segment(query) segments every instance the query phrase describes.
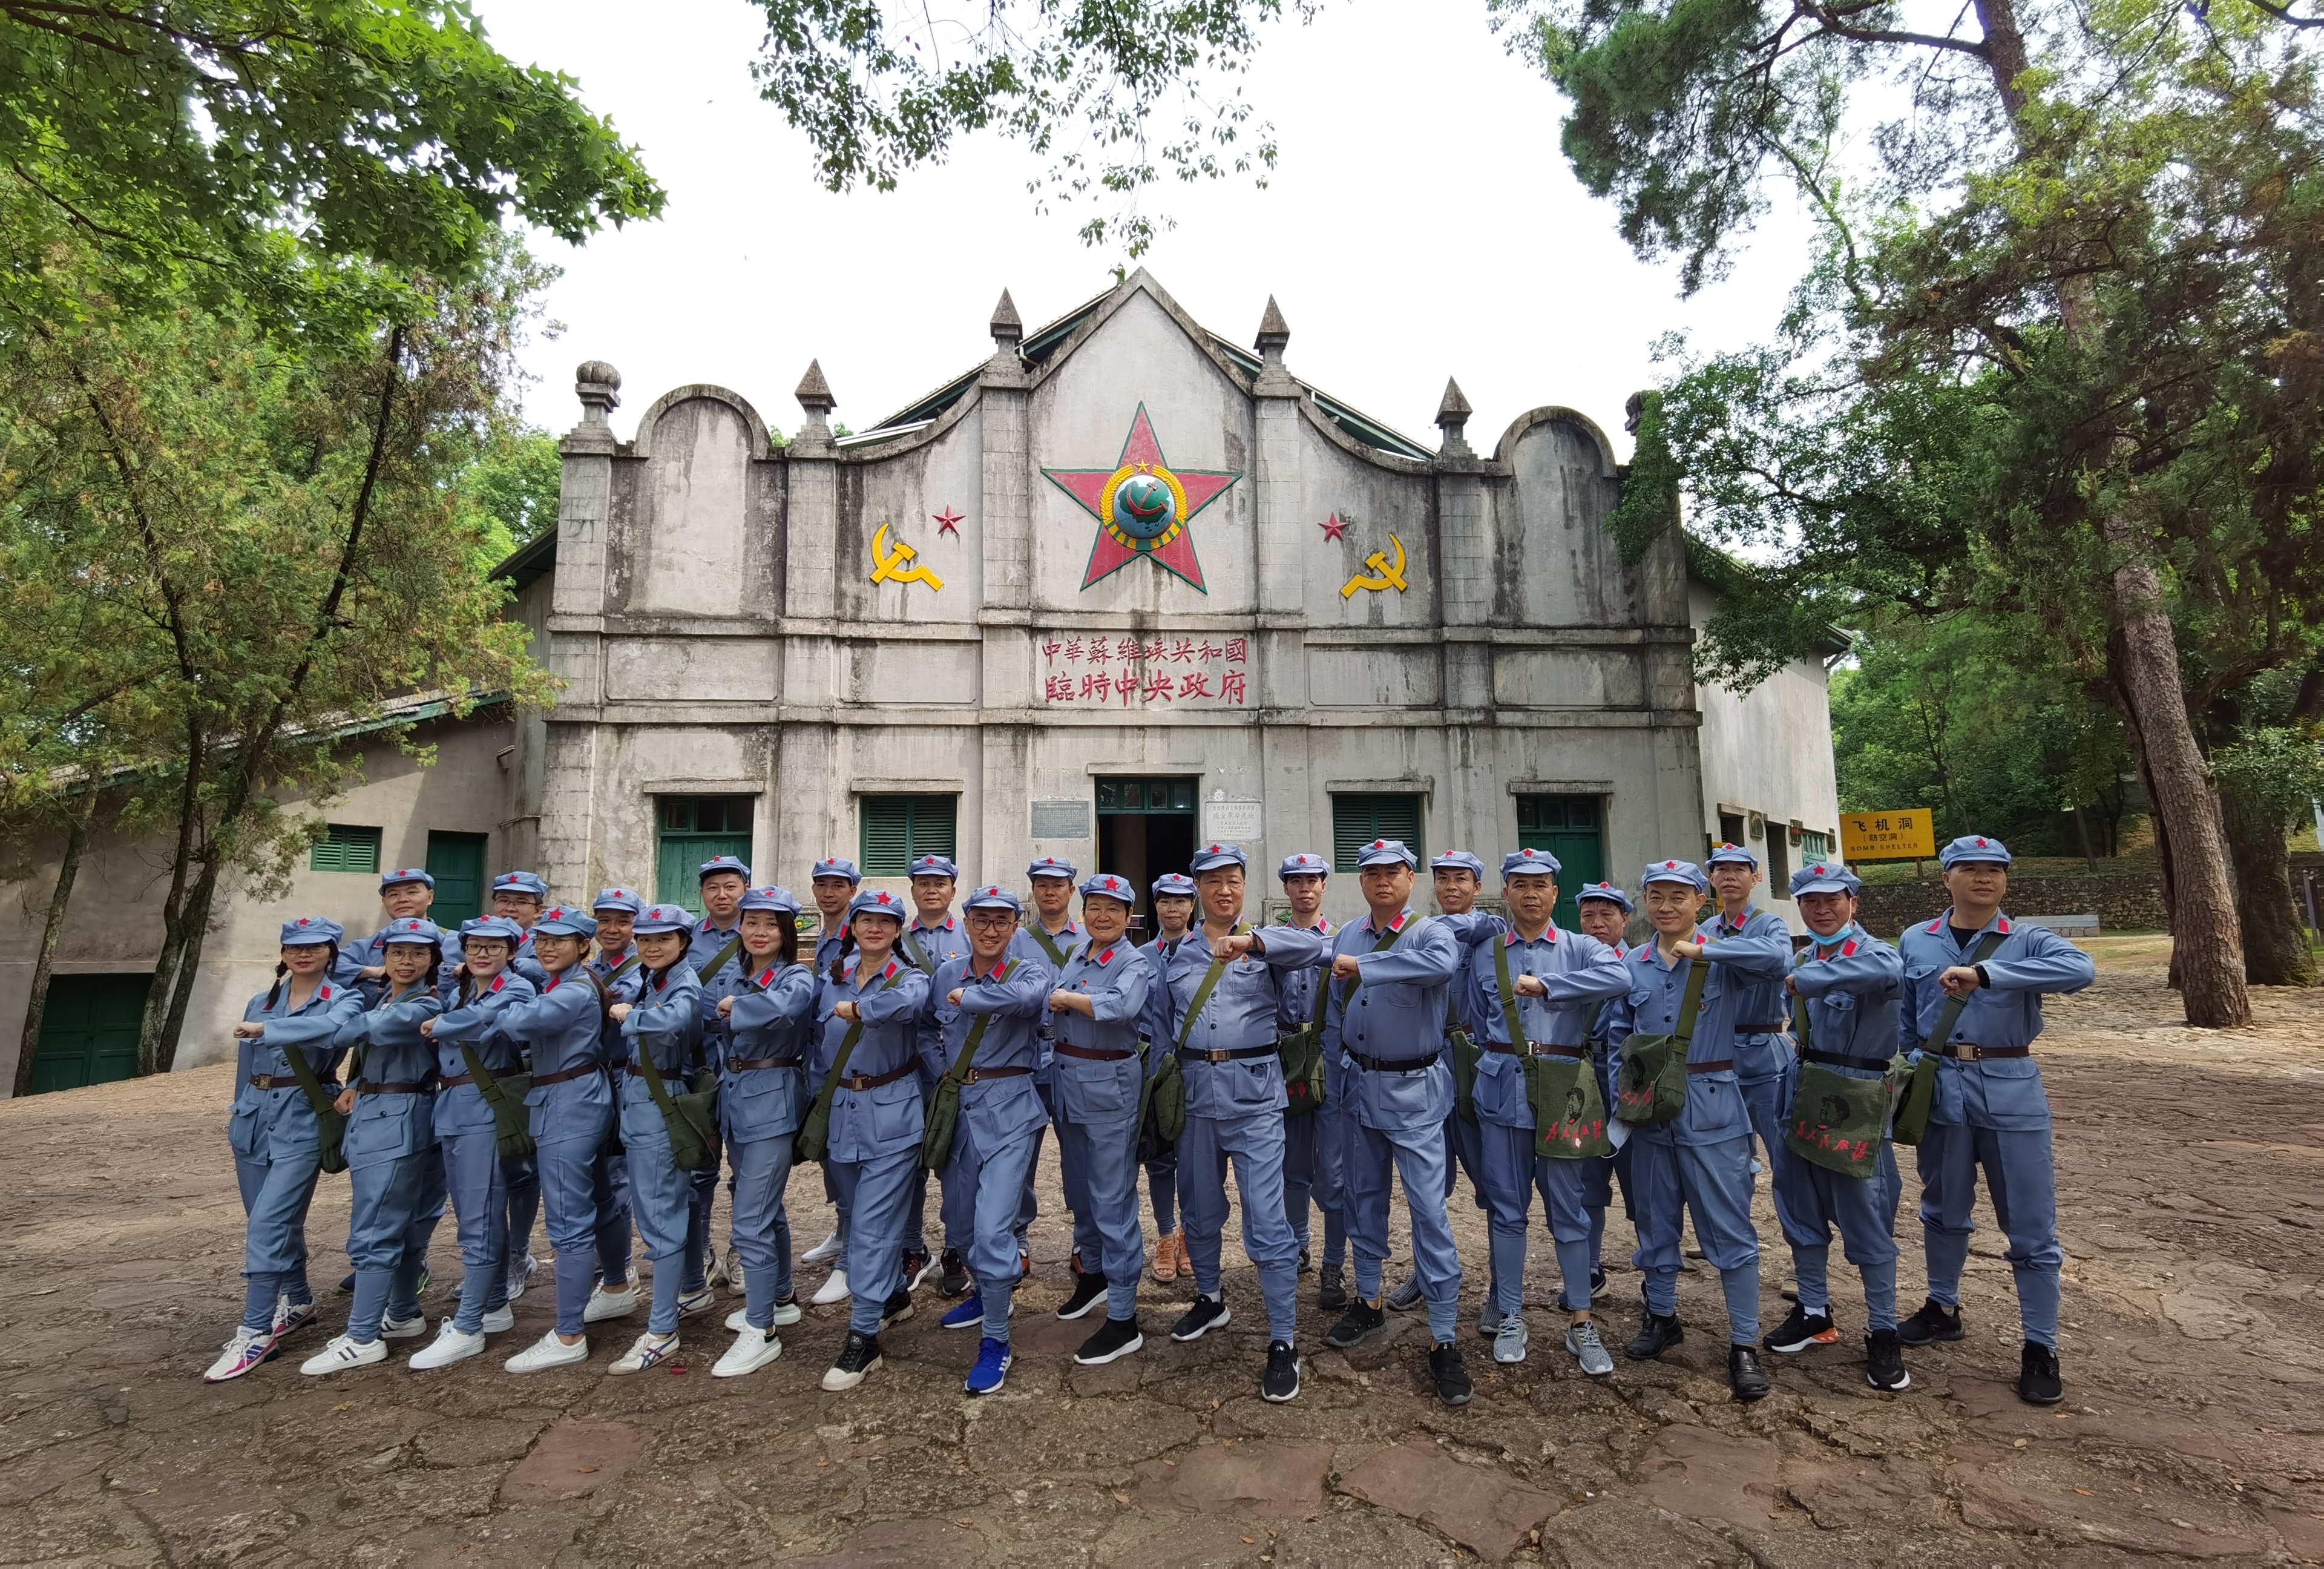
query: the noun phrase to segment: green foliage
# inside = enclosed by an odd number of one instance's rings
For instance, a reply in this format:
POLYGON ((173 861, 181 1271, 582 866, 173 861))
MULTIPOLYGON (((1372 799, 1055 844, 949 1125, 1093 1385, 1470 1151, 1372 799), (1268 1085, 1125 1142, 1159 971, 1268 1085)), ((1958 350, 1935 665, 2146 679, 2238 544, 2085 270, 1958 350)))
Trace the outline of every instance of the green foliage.
POLYGON ((486 438, 455 482, 457 506, 479 541, 483 566, 496 565, 557 521, 561 480, 561 463, 556 438, 542 429, 528 429, 495 432, 486 438))
MULTIPOLYGON (((1271 126, 1257 121, 1240 87, 1264 25, 1283 16, 1286 0, 1000 0, 959 19, 887 7, 872 0, 760 0, 769 28, 753 71, 761 91, 814 143, 817 174, 828 189, 892 189, 906 171, 945 161, 957 137, 991 128, 1022 143, 1049 166, 1030 189, 1061 203, 1098 199, 1110 205, 1082 226, 1086 244, 1118 241, 1130 257, 1142 254, 1169 219, 1139 208, 1139 194, 1168 176, 1182 182, 1249 175, 1263 185, 1278 152, 1271 126)), ((1290 0, 1288 9, 1304 19, 1314 13, 1309 0, 1290 0)))

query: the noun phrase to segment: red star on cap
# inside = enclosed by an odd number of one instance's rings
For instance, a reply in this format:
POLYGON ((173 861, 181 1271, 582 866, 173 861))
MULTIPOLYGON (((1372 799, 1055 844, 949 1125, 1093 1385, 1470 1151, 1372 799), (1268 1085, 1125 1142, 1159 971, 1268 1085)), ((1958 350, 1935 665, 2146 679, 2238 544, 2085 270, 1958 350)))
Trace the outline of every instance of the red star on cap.
POLYGON ((1665 869, 1674 869, 1675 863, 1674 862, 1666 861, 1665 865, 1665 869))
POLYGON ((1976 840, 1977 844, 1981 847, 1985 846, 1987 842, 1981 835, 1976 840))
POLYGON ((1536 852, 1530 848, 1526 848, 1522 853, 1525 857, 1531 858, 1535 856, 1536 852))

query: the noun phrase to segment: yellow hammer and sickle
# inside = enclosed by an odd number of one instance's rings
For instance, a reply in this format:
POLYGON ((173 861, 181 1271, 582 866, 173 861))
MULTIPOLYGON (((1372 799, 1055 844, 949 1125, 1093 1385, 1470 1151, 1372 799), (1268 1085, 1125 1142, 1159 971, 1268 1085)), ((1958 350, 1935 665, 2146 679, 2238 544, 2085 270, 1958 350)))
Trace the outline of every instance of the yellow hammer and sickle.
POLYGON ((1406 558, 1399 539, 1391 533, 1390 541, 1396 557, 1391 566, 1386 553, 1376 551, 1366 557, 1365 564, 1378 576, 1355 575, 1346 583, 1341 591, 1343 598, 1350 598, 1360 588, 1381 592, 1391 587, 1401 593, 1408 588, 1405 576, 1406 558))
POLYGON ((870 579, 874 583, 888 582, 905 584, 915 582, 926 583, 934 592, 942 590, 944 581, 925 566, 908 568, 918 553, 914 548, 900 540, 896 540, 892 551, 888 549, 888 525, 881 524, 876 532, 872 545, 875 565, 870 579))

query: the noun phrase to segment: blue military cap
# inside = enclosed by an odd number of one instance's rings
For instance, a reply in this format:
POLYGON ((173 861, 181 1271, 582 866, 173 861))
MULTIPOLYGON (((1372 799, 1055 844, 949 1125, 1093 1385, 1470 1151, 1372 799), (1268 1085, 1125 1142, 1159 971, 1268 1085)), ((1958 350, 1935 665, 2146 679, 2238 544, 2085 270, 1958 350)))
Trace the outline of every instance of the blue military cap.
POLYGON ((635 916, 643 909, 643 900, 638 893, 622 888, 607 888, 600 891, 592 907, 594 911, 618 910, 635 916))
POLYGON ((1191 877, 1182 873, 1168 873, 1156 879, 1151 891, 1154 897, 1174 897, 1196 898, 1198 891, 1191 877))
POLYGON ((1850 869, 1838 862, 1818 862, 1794 871, 1789 880, 1789 891, 1794 900, 1804 893, 1844 893, 1854 895, 1860 891, 1861 881, 1850 869))
POLYGON ((527 871, 512 871, 499 875, 492 880, 490 890, 493 893, 512 892, 529 894, 535 899, 545 901, 548 890, 545 881, 536 873, 527 871))
POLYGON ((1192 858, 1189 871, 1197 875, 1206 872, 1231 867, 1248 869, 1248 857, 1239 846, 1230 844, 1213 843, 1197 851, 1192 858))
POLYGON ((2013 859, 2006 845, 1997 838, 1984 835, 1962 835, 1947 844, 1940 852, 1941 867, 1948 869, 1960 862, 1987 862, 2007 866, 2013 859))
POLYGON ((1123 877, 1110 873, 1097 873, 1084 881, 1079 886, 1079 892, 1084 897, 1105 897, 1115 900, 1126 905, 1135 905, 1134 888, 1123 877))
POLYGON ((1576 894, 1577 902, 1595 899, 1617 904, 1627 915, 1634 910, 1634 904, 1628 893, 1609 881, 1601 881, 1597 883, 1582 885, 1576 894))
POLYGON ((401 918, 389 924, 380 937, 383 946, 440 946, 443 936, 441 929, 433 922, 422 918, 401 918))
POLYGON ((381 873, 379 887, 382 893, 397 885, 414 883, 423 885, 433 891, 436 884, 432 874, 423 868, 397 868, 381 873))
POLYGON ((742 877, 747 885, 751 878, 751 870, 740 858, 730 855, 719 855, 701 863, 697 870, 698 880, 706 880, 709 876, 722 872, 733 872, 742 877))
POLYGON ((1051 856, 1045 856, 1030 863, 1028 872, 1028 878, 1052 877, 1071 881, 1078 876, 1077 869, 1070 860, 1051 856))
POLYGON ((1713 848, 1706 858, 1705 866, 1713 866, 1723 863, 1737 863, 1748 865, 1756 872, 1761 865, 1757 858, 1744 846, 1722 841, 1713 848))
POLYGON ((1686 883, 1700 893, 1709 891, 1708 880, 1702 869, 1691 862, 1672 860, 1649 863, 1644 870, 1641 879, 1642 888, 1656 881, 1686 883))
POLYGON ((338 923, 322 918, 297 918, 281 923, 280 946, 284 947, 336 945, 343 940, 344 929, 338 923))
POLYGON ((1003 909, 1018 915, 1023 914, 1023 905, 1016 894, 996 884, 989 884, 972 891, 963 902, 963 911, 979 909, 1003 909))
POLYGON ((1431 871, 1457 870, 1469 870, 1481 881, 1485 869, 1480 858, 1468 851, 1454 851, 1443 854, 1433 859, 1431 864, 1431 871))
POLYGON ((1500 874, 1505 881, 1512 875, 1526 874, 1546 875, 1554 878, 1562 872, 1562 864, 1556 856, 1546 850, 1527 848, 1505 854, 1500 868, 1500 874))
POLYGON ((739 908, 742 911, 764 910, 797 916, 801 909, 799 901, 787 890, 778 885, 748 890, 741 900, 739 908))
POLYGON ((513 946, 524 941, 525 930, 511 918, 494 916, 485 916, 464 921, 459 931, 464 939, 480 938, 505 940, 513 946))
POLYGON ((633 926, 633 934, 642 936, 675 932, 691 932, 695 919, 684 907, 671 903, 656 903, 650 906, 638 916, 633 926))
POLYGON ((815 863, 811 871, 811 881, 817 881, 829 877, 843 879, 853 886, 862 882, 862 874, 853 861, 841 858, 826 858, 815 863))
POLYGON ((958 879, 959 872, 957 865, 949 858, 935 854, 927 854, 917 858, 910 863, 908 871, 911 877, 936 876, 958 879))
POLYGON ((1328 877, 1329 868, 1324 857, 1312 853, 1300 853, 1284 858, 1278 867, 1278 879, 1286 879, 1294 875, 1314 875, 1328 877))
POLYGON ((577 909, 561 906, 551 908, 544 911, 533 928, 535 934, 558 935, 594 938, 597 929, 597 922, 589 914, 577 909))
POLYGON ((1417 866, 1417 857, 1402 841, 1394 839, 1377 839, 1360 850, 1357 863, 1360 869, 1385 865, 1400 865, 1410 869, 1417 866))
POLYGON ((862 890, 851 900, 847 912, 850 918, 864 913, 889 917, 897 920, 900 927, 905 918, 905 906, 896 895, 882 891, 862 890))

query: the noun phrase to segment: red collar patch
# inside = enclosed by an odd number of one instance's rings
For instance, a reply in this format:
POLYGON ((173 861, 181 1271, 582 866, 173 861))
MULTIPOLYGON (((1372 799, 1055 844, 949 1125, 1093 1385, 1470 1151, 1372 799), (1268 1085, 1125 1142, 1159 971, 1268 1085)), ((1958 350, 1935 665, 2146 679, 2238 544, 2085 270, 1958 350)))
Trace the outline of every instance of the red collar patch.
POLYGON ((506 973, 503 972, 495 975, 488 991, 497 992, 504 987, 506 979, 506 973))
POLYGON ((1931 923, 1925 929, 1928 934, 1936 934, 1941 932, 1947 923, 1945 917, 1941 917, 1931 923))
POLYGON ((1998 917, 1995 929, 2003 936, 2011 933, 2011 924, 2006 916, 1998 917))
POLYGON ((1095 958, 1094 963, 1101 968, 1109 964, 1116 952, 1116 946, 1109 945, 1105 950, 1095 958))
POLYGON ((881 972, 882 979, 893 979, 899 972, 899 964, 892 956, 881 972))
POLYGON ((777 966, 770 965, 756 978, 756 983, 762 989, 770 983, 777 973, 777 966))
POLYGON ((329 986, 327 983, 318 989, 318 1000, 327 1001, 331 999, 332 993, 329 986))

